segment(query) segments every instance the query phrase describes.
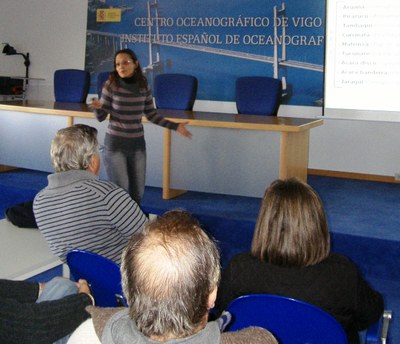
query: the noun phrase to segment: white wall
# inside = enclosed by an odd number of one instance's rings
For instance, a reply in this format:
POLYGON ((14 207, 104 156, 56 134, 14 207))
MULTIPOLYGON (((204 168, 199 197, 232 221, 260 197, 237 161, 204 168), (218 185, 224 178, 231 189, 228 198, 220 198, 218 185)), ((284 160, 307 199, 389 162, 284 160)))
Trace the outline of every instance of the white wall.
MULTIPOLYGON (((1 25, 0 42, 8 42, 19 51, 24 53, 29 52, 31 56, 30 76, 46 80, 31 83, 28 97, 39 99, 53 99, 53 93, 52 84, 54 71, 59 68, 84 68, 86 32, 87 0, 0 0, 0 21, 1 25)), ((390 176, 400 172, 400 122, 395 123, 329 119, 325 119, 323 126, 313 129, 311 135, 310 162, 309 167, 315 169, 372 174, 390 176)), ((4 56, 0 54, 0 75, 24 75, 25 71, 22 56, 4 56)), ((311 117, 320 115, 321 110, 317 108, 286 108, 281 109, 280 114, 299 117, 311 117)), ((233 103, 218 104, 206 102, 196 102, 196 109, 205 110, 236 111, 233 103)))
MULTIPOLYGON (((86 29, 88 0, 28 0, 0 0, 0 43, 8 43, 22 53, 30 53, 31 66, 29 72, 32 78, 44 78, 44 81, 32 81, 29 90, 29 97, 39 99, 54 99, 53 90, 53 74, 56 69, 67 68, 83 69, 85 61, 86 29)), ((25 76, 25 71, 23 56, 6 56, 0 53, 0 76, 25 76)))

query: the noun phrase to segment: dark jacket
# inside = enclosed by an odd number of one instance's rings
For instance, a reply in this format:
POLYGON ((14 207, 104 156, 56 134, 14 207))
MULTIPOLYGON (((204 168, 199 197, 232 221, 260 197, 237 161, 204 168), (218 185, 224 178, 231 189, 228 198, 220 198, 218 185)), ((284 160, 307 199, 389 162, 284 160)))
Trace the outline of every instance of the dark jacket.
POLYGON ((332 254, 322 262, 313 266, 298 268, 282 267, 263 262, 252 256, 250 252, 246 252, 233 257, 223 272, 221 283, 218 293, 216 305, 218 313, 227 308, 230 302, 236 298, 243 295, 261 293, 286 296, 307 302, 321 308, 333 316, 342 324, 349 338, 349 343, 359 343, 358 331, 366 328, 378 320, 383 311, 383 298, 378 292, 374 291, 362 277, 355 265, 343 256, 332 254))
POLYGON ((0 343, 14 344, 12 343, 24 344, 51 343, 71 333, 85 320, 90 316, 85 310, 85 307, 92 304, 90 297, 84 293, 67 296, 59 300, 36 303, 38 295, 39 287, 38 283, 19 281, 13 281, 0 279, 0 343))

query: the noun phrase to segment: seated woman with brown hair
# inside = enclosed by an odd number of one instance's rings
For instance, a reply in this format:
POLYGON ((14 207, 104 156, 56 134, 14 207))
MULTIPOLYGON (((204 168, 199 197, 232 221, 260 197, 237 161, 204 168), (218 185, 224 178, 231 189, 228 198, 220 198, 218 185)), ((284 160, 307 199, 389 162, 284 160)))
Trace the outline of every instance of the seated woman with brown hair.
POLYGON ((359 343, 358 332, 366 328, 378 320, 383 311, 383 298, 379 293, 373 290, 363 278, 355 265, 346 257, 330 252, 330 237, 324 209, 318 194, 308 185, 293 177, 287 180, 278 180, 272 183, 264 195, 258 217, 252 243, 251 251, 234 256, 223 273, 216 305, 219 312, 227 308, 230 302, 239 296, 259 293, 280 295, 290 297, 310 303, 328 312, 340 322, 346 331, 350 343, 359 343))

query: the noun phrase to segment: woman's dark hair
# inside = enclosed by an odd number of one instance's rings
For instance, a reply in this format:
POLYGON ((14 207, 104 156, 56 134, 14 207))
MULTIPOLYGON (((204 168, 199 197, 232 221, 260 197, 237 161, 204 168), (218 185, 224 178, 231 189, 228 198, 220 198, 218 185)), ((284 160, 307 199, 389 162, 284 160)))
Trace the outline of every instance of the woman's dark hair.
POLYGON ((314 265, 327 258, 330 252, 330 238, 324 209, 318 194, 307 184, 295 178, 274 181, 266 190, 259 213, 253 238, 251 250, 253 256, 261 260, 277 265, 290 267, 294 266, 299 267, 314 265))
POLYGON ((140 63, 135 53, 130 49, 123 49, 118 51, 117 51, 114 56, 114 69, 109 78, 110 82, 110 85, 114 83, 117 86, 119 86, 119 82, 120 78, 117 71, 116 70, 116 64, 115 66, 116 57, 120 54, 125 54, 129 55, 134 63, 138 63, 134 73, 133 77, 138 84, 140 89, 147 90, 148 86, 147 81, 145 77, 141 68, 140 63))

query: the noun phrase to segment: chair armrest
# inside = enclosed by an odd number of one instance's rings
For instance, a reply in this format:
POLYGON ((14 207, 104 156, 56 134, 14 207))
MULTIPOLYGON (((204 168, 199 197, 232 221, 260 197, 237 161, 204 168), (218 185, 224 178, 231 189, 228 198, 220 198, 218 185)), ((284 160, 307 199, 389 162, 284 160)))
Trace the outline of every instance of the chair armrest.
POLYGON ((392 318, 392 311, 388 310, 384 310, 383 314, 379 320, 368 328, 366 334, 366 338, 365 343, 368 344, 386 344, 388 339, 388 333, 390 322, 392 318))

